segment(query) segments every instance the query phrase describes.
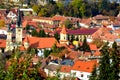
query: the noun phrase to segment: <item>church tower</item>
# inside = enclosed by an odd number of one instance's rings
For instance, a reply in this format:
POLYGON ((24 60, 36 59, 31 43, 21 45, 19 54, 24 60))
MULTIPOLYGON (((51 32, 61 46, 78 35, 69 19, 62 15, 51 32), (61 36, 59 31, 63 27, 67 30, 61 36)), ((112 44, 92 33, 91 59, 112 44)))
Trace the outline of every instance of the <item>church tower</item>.
POLYGON ((68 36, 67 31, 65 27, 65 26, 64 24, 60 33, 60 44, 65 44, 69 45, 68 36))
POLYGON ((12 36, 12 32, 10 28, 11 24, 8 24, 8 26, 7 36, 6 43, 6 47, 5 51, 9 51, 13 50, 13 49, 12 36))
POLYGON ((21 19, 20 10, 18 8, 18 15, 16 25, 16 43, 17 45, 21 45, 22 43, 22 24, 21 19))

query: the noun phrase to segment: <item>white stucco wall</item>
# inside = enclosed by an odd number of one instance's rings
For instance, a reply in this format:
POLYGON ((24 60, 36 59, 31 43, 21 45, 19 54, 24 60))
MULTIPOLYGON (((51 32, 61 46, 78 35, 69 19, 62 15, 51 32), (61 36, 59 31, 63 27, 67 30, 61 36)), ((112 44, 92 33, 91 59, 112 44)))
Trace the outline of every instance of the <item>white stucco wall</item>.
POLYGON ((81 80, 89 80, 89 77, 91 73, 87 72, 84 72, 75 70, 71 70, 71 74, 75 74, 73 75, 81 80), (84 76, 81 76, 82 75, 84 76))

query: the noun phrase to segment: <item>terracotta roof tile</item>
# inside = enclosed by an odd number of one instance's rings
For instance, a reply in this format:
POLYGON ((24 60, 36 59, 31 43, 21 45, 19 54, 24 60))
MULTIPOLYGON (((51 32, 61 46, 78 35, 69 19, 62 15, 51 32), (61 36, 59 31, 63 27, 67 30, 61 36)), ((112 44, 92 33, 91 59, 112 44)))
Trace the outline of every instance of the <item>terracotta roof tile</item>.
MULTIPOLYGON (((52 47, 56 42, 57 44, 57 40, 55 38, 51 37, 52 38, 48 37, 50 38, 44 37, 46 38, 33 37, 28 37, 28 38, 29 43, 30 47, 35 48, 52 48, 52 47)), ((27 37, 26 37, 23 42, 27 39, 27 37)))
POLYGON ((56 15, 52 17, 52 20, 63 21, 67 20, 66 19, 66 17, 58 15, 56 15))
MULTIPOLYGON (((70 34, 79 34, 80 35, 85 34, 88 35, 86 34, 91 35, 97 31, 97 29, 81 29, 73 30, 67 29, 67 33, 70 34)), ((62 32, 60 31, 62 30, 57 30, 55 33, 57 32, 58 33, 62 32)))
POLYGON ((94 56, 100 56, 101 55, 100 51, 96 51, 94 54, 94 56))
POLYGON ((60 69, 61 72, 70 73, 70 72, 72 68, 71 66, 62 65, 60 69))
POLYGON ((91 52, 86 52, 82 55, 85 57, 87 57, 91 56, 91 52))
POLYGON ((82 71, 83 72, 87 72, 91 73, 94 67, 94 65, 97 65, 97 60, 85 61, 83 61, 77 60, 74 64, 72 68, 72 70, 82 71))
POLYGON ((67 31, 64 24, 63 27, 60 33, 67 34, 67 31))
POLYGON ((81 55, 83 54, 80 52, 75 51, 71 51, 68 55, 67 53, 67 57, 71 59, 79 58, 80 54, 81 55))
POLYGON ((20 51, 25 51, 26 50, 24 46, 21 46, 20 49, 20 51))
POLYGON ((90 48, 90 50, 97 50, 97 48, 96 44, 89 44, 90 48))
POLYGON ((6 48, 6 40, 0 39, 0 48, 6 48))
POLYGON ((97 15, 93 17, 96 19, 110 19, 108 18, 110 17, 101 15, 97 15))

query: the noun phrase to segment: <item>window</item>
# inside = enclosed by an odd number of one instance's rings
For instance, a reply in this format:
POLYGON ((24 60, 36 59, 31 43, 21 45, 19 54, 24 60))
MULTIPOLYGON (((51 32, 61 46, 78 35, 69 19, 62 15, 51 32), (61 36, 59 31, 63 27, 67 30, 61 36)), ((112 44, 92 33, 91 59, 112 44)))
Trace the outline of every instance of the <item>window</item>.
POLYGON ((88 78, 91 76, 87 75, 87 79, 88 78))
POLYGON ((81 77, 83 77, 83 74, 81 74, 81 77))

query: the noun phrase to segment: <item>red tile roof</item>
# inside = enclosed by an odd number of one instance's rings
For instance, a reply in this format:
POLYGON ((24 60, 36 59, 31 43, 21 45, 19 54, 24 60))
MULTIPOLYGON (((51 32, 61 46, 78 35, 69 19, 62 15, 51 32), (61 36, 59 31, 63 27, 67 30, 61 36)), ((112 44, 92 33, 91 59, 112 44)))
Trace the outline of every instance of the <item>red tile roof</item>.
POLYGON ((29 38, 26 37, 23 42, 27 40, 25 39, 28 39, 30 47, 33 48, 52 48, 52 47, 56 42, 57 44, 57 40, 55 38, 51 37, 52 38, 48 37, 50 38, 44 37, 46 38, 33 37, 27 37, 29 38))
POLYGON ((102 28, 99 28, 96 32, 92 34, 92 38, 94 39, 99 38, 101 38, 101 36, 105 36, 105 34, 111 34, 108 30, 108 29, 104 27, 100 27, 102 28))
POLYGON ((60 33, 67 34, 67 31, 64 24, 63 27, 60 33))
POLYGON ((91 56, 91 52, 86 52, 82 55, 85 57, 90 57, 91 56))
POLYGON ((66 19, 66 17, 58 15, 56 15, 52 17, 52 20, 63 21, 67 20, 66 19))
POLYGON ((77 60, 74 64, 72 68, 72 70, 80 71, 84 72, 88 72, 91 73, 93 71, 94 65, 97 65, 97 60, 85 61, 83 61, 77 60))
POLYGON ((6 40, 0 39, 0 48, 6 48, 6 40))
POLYGON ((96 19, 110 19, 108 18, 110 17, 101 15, 97 15, 93 17, 96 19))
POLYGON ((60 69, 61 72, 70 73, 70 72, 72 68, 71 66, 62 65, 60 69))
POLYGON ((68 55, 67 53, 67 57, 71 59, 79 58, 82 54, 81 52, 73 51, 71 51, 68 55))
POLYGON ((94 54, 94 56, 100 56, 101 55, 100 51, 96 51, 94 54))
POLYGON ((20 51, 25 51, 26 50, 24 46, 20 46, 20 51))
POLYGON ((90 50, 97 50, 97 48, 96 44, 89 44, 90 48, 90 50))
MULTIPOLYGON (((73 30, 67 29, 67 33, 72 35, 76 34, 81 35, 85 34, 86 35, 91 35, 97 31, 97 29, 81 29, 73 30)), ((61 31, 62 30, 57 30, 57 33, 60 33, 61 31)), ((56 33, 56 32, 55 31, 55 33, 56 33)))
POLYGON ((88 19, 83 18, 80 23, 83 23, 87 25, 91 25, 89 24, 93 21, 92 20, 91 18, 86 18, 88 19))

